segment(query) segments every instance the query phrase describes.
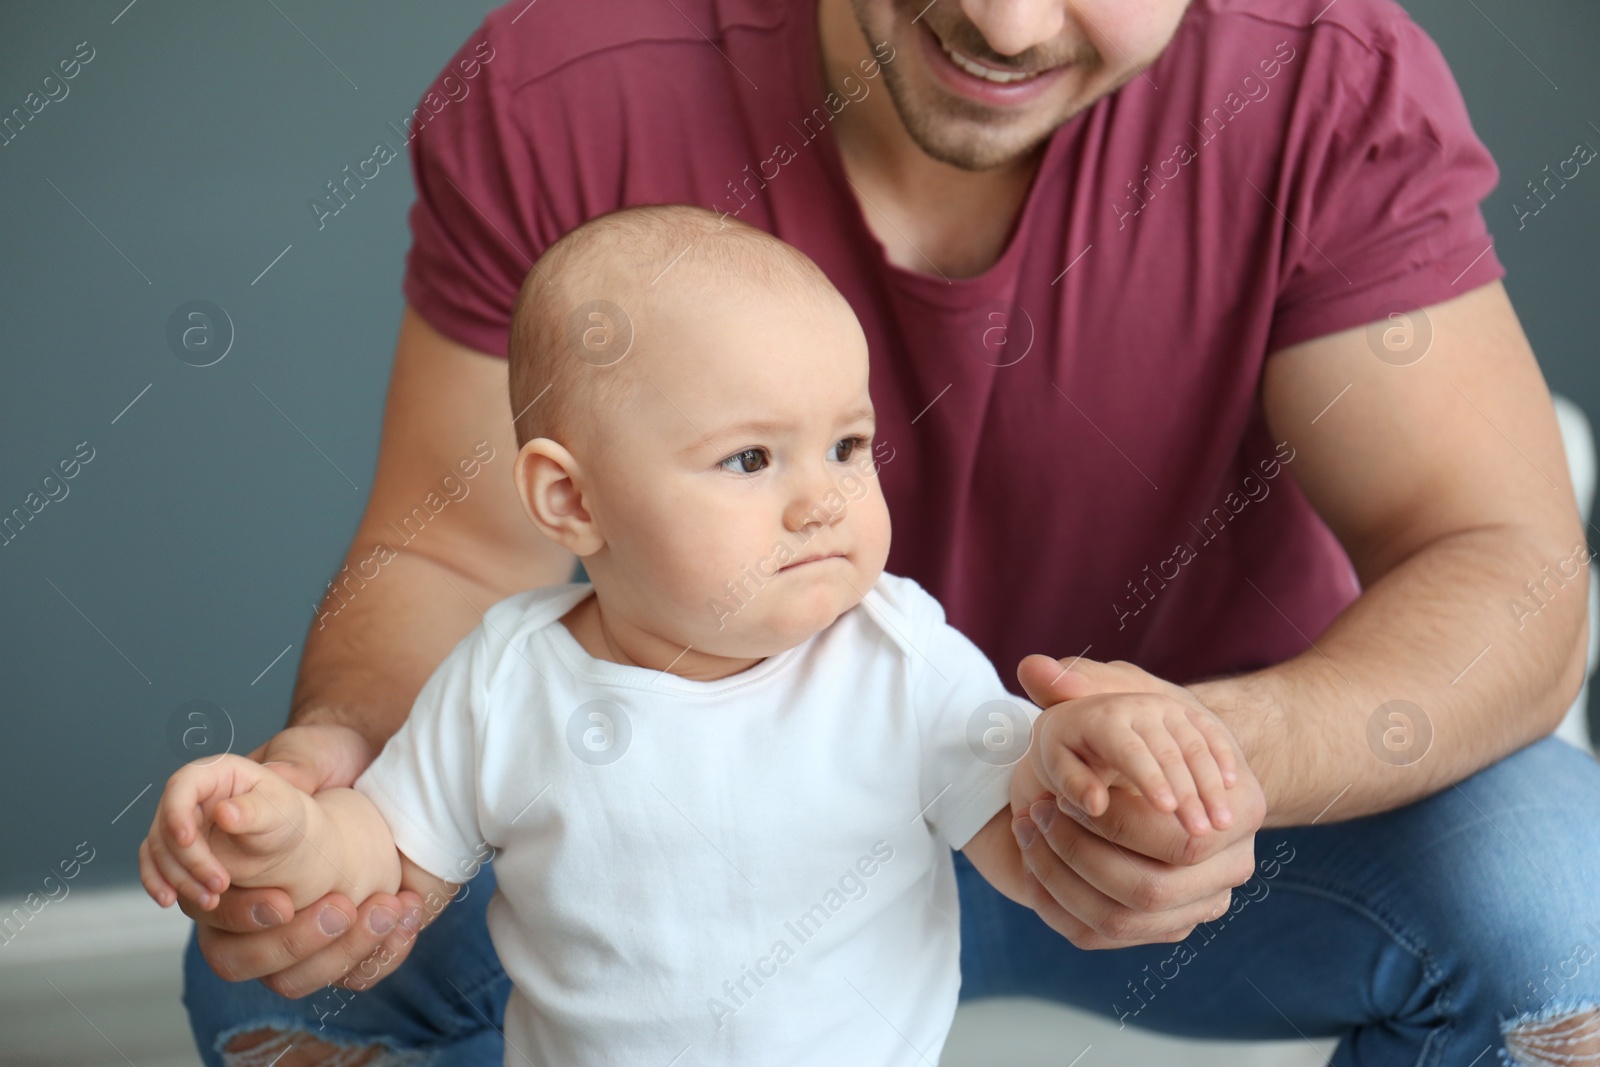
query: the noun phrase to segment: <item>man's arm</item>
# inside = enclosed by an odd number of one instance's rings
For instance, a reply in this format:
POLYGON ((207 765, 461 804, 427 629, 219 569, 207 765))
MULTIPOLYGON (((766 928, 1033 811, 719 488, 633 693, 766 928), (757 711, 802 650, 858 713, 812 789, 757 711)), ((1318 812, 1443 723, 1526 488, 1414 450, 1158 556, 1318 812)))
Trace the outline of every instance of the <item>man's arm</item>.
POLYGON ((1039 833, 1024 849, 1030 905, 1083 949, 1181 939, 1192 926, 1189 909, 1249 877, 1257 828, 1341 820, 1396 807, 1440 790, 1553 730, 1581 687, 1586 658, 1588 589, 1587 556, 1554 411, 1540 371, 1502 287, 1496 282, 1424 311, 1434 336, 1427 355, 1405 367, 1378 360, 1360 327, 1293 346, 1270 356, 1261 388, 1271 432, 1296 448, 1293 477, 1352 558, 1364 592, 1300 655, 1255 673, 1176 686, 1128 663, 1029 656, 1019 665, 1019 682, 1042 708, 1036 730, 1083 699, 1114 699, 1118 693, 1155 693, 1210 708, 1232 732, 1246 761, 1231 828, 1196 839, 1137 795, 1117 795, 1104 815, 1053 818, 1058 805, 1032 790, 1013 797, 1016 811, 1030 805, 1039 833), (1392 700, 1410 701, 1426 715, 1411 723, 1375 713, 1392 700))
POLYGON ((1587 578, 1584 534, 1548 389, 1502 285, 1496 282, 1416 314, 1432 322, 1432 347, 1415 363, 1399 367, 1376 357, 1360 327, 1295 345, 1269 356, 1261 385, 1266 418, 1275 437, 1295 447, 1294 480, 1346 549, 1364 591, 1302 655, 1260 671, 1187 687, 1231 728, 1266 793, 1266 826, 1307 824, 1325 811, 1333 822, 1393 808, 1440 790, 1553 731, 1582 686, 1587 646, 1587 578), (1407 701, 1422 709, 1417 723, 1375 715, 1389 701, 1407 701))
POLYGON ((385 411, 375 482, 344 564, 312 624, 293 697, 289 724, 332 723, 353 728, 376 750, 401 725, 426 678, 493 603, 521 590, 568 581, 576 557, 539 534, 523 513, 511 481, 511 463, 517 450, 509 405, 506 361, 473 351, 442 336, 407 305, 403 316, 385 411), (444 499, 440 481, 450 475, 469 491, 432 516, 424 503, 430 493, 444 499), (461 468, 486 454, 492 455, 470 479, 461 468), (387 563, 378 553, 380 544, 396 553, 387 563))
MULTIPOLYGON (((307 635, 288 728, 252 754, 307 791, 350 785, 405 719, 426 678, 493 603, 518 591, 569 580, 575 557, 538 534, 523 514, 509 474, 515 447, 504 360, 461 346, 440 334, 408 306, 401 322, 385 411, 374 486, 345 562, 307 635), (449 501, 435 514, 427 507, 430 494, 449 501), (441 484, 448 475, 468 490, 465 496, 441 484), (465 478, 462 461, 478 461, 482 469, 465 478), (373 554, 380 541, 392 552, 373 554)), ((370 982, 400 964, 420 928, 403 917, 414 910, 423 925, 437 913, 405 879, 400 896, 376 892, 358 907, 338 892, 296 913, 280 890, 228 890, 216 910, 203 912, 179 902, 198 925, 197 942, 208 963, 226 980, 258 978, 280 995, 301 997, 331 982, 370 982)))

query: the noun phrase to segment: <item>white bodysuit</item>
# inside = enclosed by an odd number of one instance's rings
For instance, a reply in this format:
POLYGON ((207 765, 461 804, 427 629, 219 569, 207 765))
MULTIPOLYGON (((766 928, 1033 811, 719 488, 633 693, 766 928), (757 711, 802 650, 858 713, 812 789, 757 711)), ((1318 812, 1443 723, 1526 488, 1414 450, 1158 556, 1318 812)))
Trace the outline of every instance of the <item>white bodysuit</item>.
POLYGON ((1011 766, 1025 751, 1036 707, 1007 691, 984 654, 946 622, 939 603, 910 579, 884 574, 862 602, 805 642, 724 679, 701 681, 592 658, 558 619, 594 590, 584 583, 521 592, 494 605, 428 679, 407 721, 355 785, 385 814, 401 851, 424 870, 452 882, 466 882, 492 854, 498 886, 486 919, 492 941, 514 987, 505 1013, 506 1063, 544 1067, 741 1065, 908 1065, 937 1063, 955 1008, 959 983, 957 896, 951 854, 1007 804, 1011 766))

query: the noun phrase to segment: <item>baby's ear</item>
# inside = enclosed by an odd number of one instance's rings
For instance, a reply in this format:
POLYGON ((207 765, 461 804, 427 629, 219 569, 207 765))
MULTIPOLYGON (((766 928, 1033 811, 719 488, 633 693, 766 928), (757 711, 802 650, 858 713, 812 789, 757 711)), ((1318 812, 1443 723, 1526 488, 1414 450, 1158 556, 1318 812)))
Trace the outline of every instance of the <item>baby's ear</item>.
POLYGON ((595 524, 584 495, 585 480, 578 462, 564 446, 550 438, 534 438, 523 444, 513 463, 513 479, 526 516, 545 536, 582 557, 590 556, 605 544, 595 524))

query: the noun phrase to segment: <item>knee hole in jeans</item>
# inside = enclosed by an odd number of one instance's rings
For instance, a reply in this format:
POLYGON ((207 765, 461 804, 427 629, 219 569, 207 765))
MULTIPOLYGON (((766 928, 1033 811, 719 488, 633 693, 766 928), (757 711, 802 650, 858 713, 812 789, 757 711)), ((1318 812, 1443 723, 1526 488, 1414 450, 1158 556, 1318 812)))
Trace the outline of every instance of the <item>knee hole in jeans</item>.
POLYGON ((1508 1061, 1519 1067, 1600 1067, 1600 1010, 1580 1010, 1560 1014, 1546 1013, 1521 1019, 1503 1027, 1508 1061))
POLYGON ((414 1061, 414 1057, 397 1053, 386 1045, 364 1046, 331 1043, 299 1030, 286 1031, 261 1029, 239 1034, 228 1041, 222 1051, 226 1067, 397 1067, 414 1061))

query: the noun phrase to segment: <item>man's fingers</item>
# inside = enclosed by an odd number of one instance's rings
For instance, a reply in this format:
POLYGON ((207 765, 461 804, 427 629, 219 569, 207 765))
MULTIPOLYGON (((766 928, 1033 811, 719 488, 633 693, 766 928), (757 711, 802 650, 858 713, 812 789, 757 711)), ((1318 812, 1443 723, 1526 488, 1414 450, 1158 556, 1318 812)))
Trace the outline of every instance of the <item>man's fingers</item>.
POLYGON ((1132 947, 1155 943, 1173 943, 1185 940, 1197 925, 1214 919, 1228 909, 1229 899, 1225 892, 1220 902, 1209 900, 1192 906, 1176 916, 1173 927, 1139 937, 1123 938, 1109 937, 1078 919, 1052 899, 1033 875, 1029 872, 1025 875, 1027 887, 1040 901, 1035 909, 1045 923, 1080 949, 1089 951, 1132 947))
MULTIPOLYGON (((1166 928, 1164 916, 1146 913, 1157 910, 1146 907, 1142 912, 1136 907, 1134 888, 1144 876, 1139 865, 1118 854, 1114 846, 1079 826, 1047 801, 1040 801, 1030 810, 1034 823, 1049 826, 1022 852, 1027 869, 1039 883, 1046 897, 1068 915, 1098 934, 1121 939, 1159 932, 1166 928), (1123 923, 1122 928, 1106 930, 1107 923, 1123 923), (1110 886, 1114 892, 1108 895, 1096 882, 1110 886)), ((1070 923, 1052 926, 1078 944, 1070 932, 1070 923)))
POLYGON ((217 908, 207 911, 200 911, 180 900, 179 907, 199 925, 230 933, 252 934, 283 925, 286 917, 294 915, 291 897, 281 889, 268 887, 251 888, 231 886, 222 895, 217 908))
MULTIPOLYGON (((1058 855, 1041 834, 1024 853, 1033 907, 1048 924, 1079 948, 1094 949, 1121 947, 1180 939, 1173 935, 1210 918, 1217 909, 1217 893, 1209 893, 1202 899, 1168 909, 1124 903, 1102 893, 1079 873, 1113 848, 1079 827, 1081 852, 1070 864, 1058 855)), ((1147 878, 1137 870, 1125 866, 1124 874, 1138 881, 1147 878)), ((1064 816, 1054 821, 1067 824, 1071 821, 1064 816)), ((1128 896, 1139 896, 1137 892, 1122 891, 1128 896)), ((1127 864, 1120 856, 1117 862, 1127 864)))
POLYGON ((303 997, 331 984, 361 990, 396 968, 409 952, 417 931, 422 927, 420 909, 413 904, 404 906, 393 894, 372 894, 358 909, 355 921, 348 931, 318 951, 262 979, 266 985, 283 996, 293 998, 303 997))
MULTIPOLYGON (((1194 842, 1171 814, 1154 812, 1146 799, 1125 790, 1112 789, 1110 810, 1087 826, 1057 810, 1047 801, 1035 803, 1030 810, 1040 831, 1034 849, 1044 845, 1061 862, 1101 895, 1125 906, 1148 912, 1187 906, 1247 880, 1254 868, 1254 835, 1244 835, 1203 860, 1184 865, 1151 857, 1151 853, 1165 854, 1177 842, 1194 842), (1127 828, 1151 832, 1160 823, 1168 828, 1158 841, 1115 841, 1114 829, 1127 828)), ((1048 870, 1048 855, 1025 851, 1024 858, 1032 868, 1048 870)), ((1207 835, 1210 843, 1222 847, 1226 839, 1223 834, 1207 835)))
POLYGON ((1030 905, 1047 925, 1077 947, 1088 948, 1087 940, 1094 935, 1092 928, 1080 920, 1053 898, 1031 870, 1026 870, 1024 876, 1025 887, 1030 905))
POLYGON ((350 728, 328 724, 310 724, 286 728, 274 736, 249 757, 263 763, 273 763, 275 771, 303 792, 312 793, 328 788, 350 786, 375 757, 374 749, 362 736, 350 728))
POLYGON ((1039 801, 1030 810, 1031 820, 1039 830, 1034 841, 1022 851, 1025 865, 1044 886, 1049 896, 1081 919, 1088 920, 1118 904, 1132 906, 1137 903, 1134 892, 1149 867, 1154 870, 1154 862, 1136 854, 1119 854, 1116 847, 1047 801, 1039 801))
MULTIPOLYGON (((1043 895, 1036 895, 1034 906, 1043 918, 1046 912, 1040 905, 1049 902, 1078 922, 1085 922, 1097 911, 1103 912, 1115 903, 1084 880, 1075 870, 1077 854, 1075 847, 1082 839, 1061 837, 1052 842, 1044 833, 1034 832, 1028 844, 1021 846, 1024 865, 1031 877, 1030 886, 1036 881, 1043 895), (1065 849, 1067 858, 1063 859, 1056 849, 1065 849)), ((1030 825, 1036 826, 1041 820, 1040 808, 1054 810, 1054 804, 1041 799, 1029 813, 1013 820, 1014 833, 1020 829, 1019 842, 1026 836, 1030 825)), ((1070 923, 1051 926, 1073 941, 1070 923)), ((1044 816, 1043 821, 1068 822, 1066 815, 1044 816)))
POLYGON ((441 908, 436 904, 431 911, 416 892, 404 888, 393 901, 385 894, 376 894, 361 906, 364 913, 370 908, 383 909, 378 915, 362 914, 357 924, 377 932, 398 913, 398 919, 377 950, 351 967, 337 983, 345 988, 355 991, 364 990, 399 966, 409 954, 417 936, 436 918, 441 908))
POLYGON ((1099 664, 1079 658, 1068 658, 1059 661, 1042 654, 1029 654, 1018 663, 1017 678, 1027 696, 1042 708, 1101 691, 1089 672, 1099 664))
POLYGON ((307 794, 313 794, 321 788, 321 773, 316 766, 301 762, 299 758, 285 758, 281 756, 270 757, 262 762, 263 766, 268 768, 286 783, 307 794))
POLYGON ((351 928, 357 909, 343 894, 330 893, 276 927, 238 933, 205 924, 198 925, 197 941, 202 954, 219 976, 229 981, 262 978, 278 973, 320 952, 351 928))

